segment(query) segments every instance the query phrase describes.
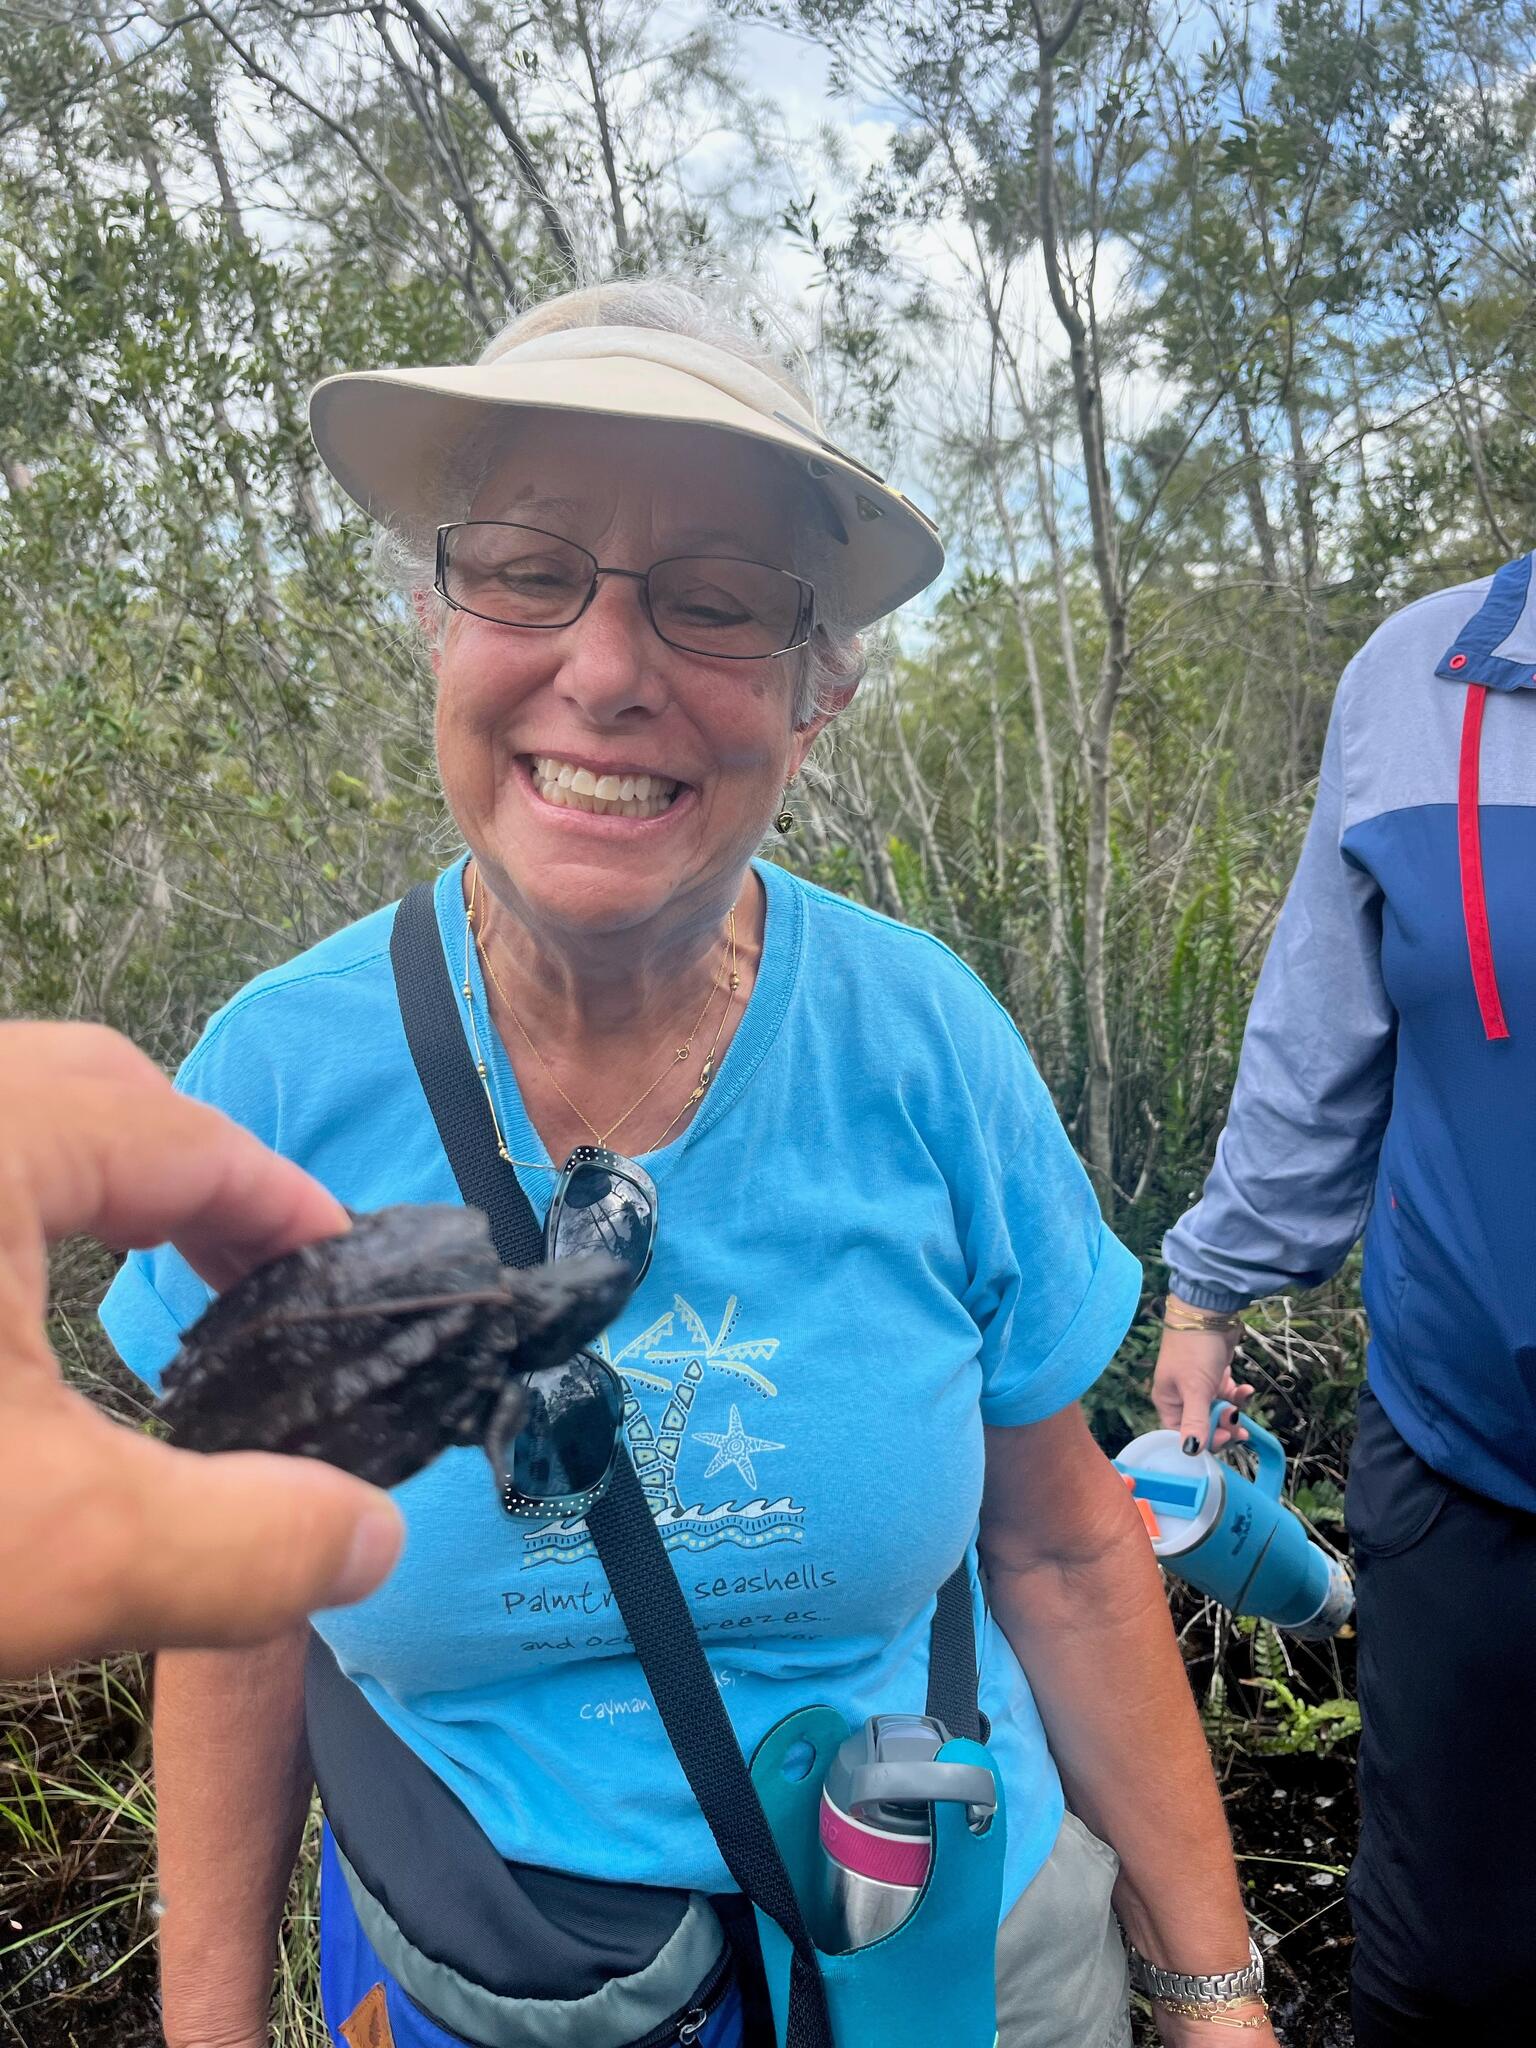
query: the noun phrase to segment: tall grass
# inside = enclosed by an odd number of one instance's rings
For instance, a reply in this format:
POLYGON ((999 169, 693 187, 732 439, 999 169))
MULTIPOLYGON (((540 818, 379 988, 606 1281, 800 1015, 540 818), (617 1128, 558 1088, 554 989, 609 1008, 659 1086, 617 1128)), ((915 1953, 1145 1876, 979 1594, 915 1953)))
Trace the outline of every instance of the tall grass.
MULTIPOLYGON (((126 1657, 64 1669, 0 1691, 0 2042, 28 2048, 159 2048, 156 1984, 155 1804, 148 1741, 149 1670, 143 1659, 126 1657)), ((327 2048, 328 2036, 320 2016, 316 1943, 319 1807, 311 1813, 287 1906, 279 1954, 273 2012, 273 2048, 327 2048)))

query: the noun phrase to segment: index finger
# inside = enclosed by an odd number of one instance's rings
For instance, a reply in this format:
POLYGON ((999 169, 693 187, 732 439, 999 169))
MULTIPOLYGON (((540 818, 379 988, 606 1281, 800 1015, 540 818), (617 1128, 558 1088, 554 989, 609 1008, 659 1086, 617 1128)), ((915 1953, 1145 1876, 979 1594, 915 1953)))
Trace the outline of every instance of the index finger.
POLYGON ((78 1025, 0 1025, 0 1122, 7 1130, 8 1168, 44 1240, 87 1231, 119 1250, 171 1241, 208 1284, 223 1289, 265 1260, 348 1228, 348 1216, 339 1202, 299 1167, 281 1158, 222 1113, 178 1094, 150 1060, 113 1034, 78 1025))

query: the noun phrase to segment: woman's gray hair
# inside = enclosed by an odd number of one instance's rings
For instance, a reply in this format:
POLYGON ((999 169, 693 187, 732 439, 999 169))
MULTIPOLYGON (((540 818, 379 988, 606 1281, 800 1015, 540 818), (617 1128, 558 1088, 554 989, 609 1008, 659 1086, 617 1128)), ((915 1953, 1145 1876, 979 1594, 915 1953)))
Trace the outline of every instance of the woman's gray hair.
MULTIPOLYGON (((526 308, 495 333, 477 360, 490 363, 515 344, 561 330, 616 325, 650 328, 705 342, 734 354, 774 380, 815 414, 807 359, 783 313, 752 289, 745 318, 740 281, 733 282, 730 295, 702 280, 661 278, 605 281, 568 290, 526 308)), ((841 707, 865 669, 858 636, 839 628, 835 585, 821 573, 816 574, 819 631, 803 651, 792 713, 797 729, 841 707)), ((430 553, 394 529, 379 528, 375 540, 375 567, 385 584, 406 597, 433 587, 435 564, 430 553)), ((470 505, 496 450, 479 435, 463 449, 448 454, 448 501, 470 505)), ((438 633, 446 628, 448 609, 438 600, 438 633)))

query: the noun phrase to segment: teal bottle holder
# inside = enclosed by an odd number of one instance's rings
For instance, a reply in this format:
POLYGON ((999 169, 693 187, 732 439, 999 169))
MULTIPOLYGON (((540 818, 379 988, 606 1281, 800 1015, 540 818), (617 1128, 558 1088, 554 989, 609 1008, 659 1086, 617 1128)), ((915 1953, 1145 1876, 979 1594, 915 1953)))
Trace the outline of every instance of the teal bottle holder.
MULTIPOLYGON (((834 1710, 815 1706, 798 1711, 768 1733, 754 1755, 750 1772, 817 1949, 837 2048, 996 2048, 995 1946, 1001 1905, 1006 1834, 1002 1786, 987 1749, 969 1740, 951 1740, 939 1751, 939 1760, 979 1764, 991 1772, 997 1789, 997 1810, 984 1834, 972 1833, 964 1807, 950 1801, 935 1804, 933 1852, 927 1882, 911 1913, 891 1932, 865 1947, 840 1953, 830 1947, 822 1903, 819 1810, 823 1778, 850 1729, 834 1710)), ((785 2041, 792 1948, 776 1924, 759 1912, 757 1918, 778 2041, 785 2041)))

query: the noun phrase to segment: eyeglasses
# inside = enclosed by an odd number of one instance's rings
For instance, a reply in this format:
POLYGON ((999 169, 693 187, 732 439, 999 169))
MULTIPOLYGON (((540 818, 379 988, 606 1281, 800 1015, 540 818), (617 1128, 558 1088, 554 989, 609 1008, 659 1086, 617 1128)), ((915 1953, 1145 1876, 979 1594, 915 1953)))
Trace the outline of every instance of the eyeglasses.
MULTIPOLYGON (((562 1364, 526 1375, 527 1415, 511 1448, 510 1466, 501 1479, 505 1511, 520 1518, 555 1520, 586 1513, 605 1493, 618 1461, 625 1392, 618 1374, 602 1356, 584 1348, 562 1364)), ((649 1269, 655 1241, 658 1203, 654 1183, 638 1164, 604 1147, 582 1146, 573 1150, 560 1173, 545 1223, 545 1256, 551 1260, 599 1251, 628 1265, 637 1288, 649 1269)))
POLYGON ((679 555, 659 561, 643 572, 605 566, 578 544, 542 530, 506 522, 472 521, 444 525, 437 530, 435 588, 450 606, 487 621, 525 629, 556 629, 576 623, 593 601, 600 576, 618 576, 639 584, 644 611, 656 635, 676 650, 727 660, 760 660, 799 649, 810 639, 814 621, 814 586, 792 573, 750 559, 711 555, 679 555))

